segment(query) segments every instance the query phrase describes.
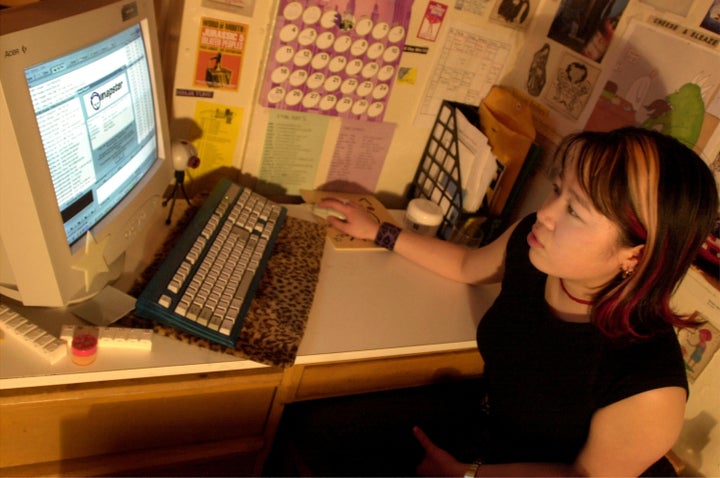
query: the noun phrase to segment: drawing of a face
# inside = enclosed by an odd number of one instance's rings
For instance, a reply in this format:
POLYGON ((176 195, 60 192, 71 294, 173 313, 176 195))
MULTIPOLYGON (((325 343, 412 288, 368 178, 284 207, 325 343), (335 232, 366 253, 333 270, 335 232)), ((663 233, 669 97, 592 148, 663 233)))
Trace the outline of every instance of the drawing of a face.
POLYGON ((573 83, 579 83, 585 80, 588 74, 586 66, 582 64, 577 62, 573 62, 567 66, 566 71, 569 80, 573 83))

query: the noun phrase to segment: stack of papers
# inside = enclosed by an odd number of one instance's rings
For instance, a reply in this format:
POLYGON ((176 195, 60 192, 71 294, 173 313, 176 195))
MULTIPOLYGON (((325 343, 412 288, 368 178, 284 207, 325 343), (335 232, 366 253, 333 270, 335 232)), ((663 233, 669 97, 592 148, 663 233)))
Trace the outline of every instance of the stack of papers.
POLYGON ((467 213, 475 213, 479 209, 486 194, 497 174, 498 168, 498 158, 493 154, 487 138, 478 128, 474 126, 458 110, 457 119, 457 126, 461 182, 463 203, 463 210, 467 213))

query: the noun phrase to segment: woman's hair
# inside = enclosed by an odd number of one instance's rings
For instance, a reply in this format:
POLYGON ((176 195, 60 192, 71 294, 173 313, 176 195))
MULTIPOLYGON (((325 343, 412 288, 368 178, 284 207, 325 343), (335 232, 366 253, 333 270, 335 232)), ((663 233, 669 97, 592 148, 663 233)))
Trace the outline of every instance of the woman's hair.
POLYGON ((607 132, 583 132, 571 135, 562 142, 556 156, 562 168, 573 165, 581 188, 590 198, 595 208, 619 227, 621 247, 644 245, 635 270, 627 277, 619 270, 617 277, 596 294, 591 319, 608 337, 646 337, 665 323, 680 327, 697 324, 676 314, 669 306, 670 298, 715 224, 718 213, 718 191, 711 171, 698 155, 674 138, 646 129, 630 127, 607 132))

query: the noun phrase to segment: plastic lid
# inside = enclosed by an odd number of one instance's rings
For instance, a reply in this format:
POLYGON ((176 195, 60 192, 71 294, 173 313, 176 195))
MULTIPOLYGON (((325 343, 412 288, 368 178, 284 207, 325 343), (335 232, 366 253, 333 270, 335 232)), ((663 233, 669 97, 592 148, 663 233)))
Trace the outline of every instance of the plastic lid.
POLYGON ((97 350, 97 339, 94 335, 88 334, 78 334, 73 338, 71 347, 74 355, 81 356, 87 356, 95 354, 97 350))
POLYGON ((441 207, 437 204, 427 199, 417 198, 410 201, 406 213, 409 220, 416 224, 430 226, 437 226, 442 222, 443 214, 441 207))

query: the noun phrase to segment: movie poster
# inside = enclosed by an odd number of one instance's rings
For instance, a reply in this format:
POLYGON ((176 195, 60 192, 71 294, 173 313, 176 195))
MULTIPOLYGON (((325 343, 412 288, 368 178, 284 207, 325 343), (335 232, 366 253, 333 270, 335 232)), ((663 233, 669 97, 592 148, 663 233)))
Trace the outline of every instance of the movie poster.
POLYGON ((209 18, 202 18, 199 35, 198 54, 194 84, 215 89, 237 90, 240 80, 244 52, 248 31, 248 25, 209 18))

